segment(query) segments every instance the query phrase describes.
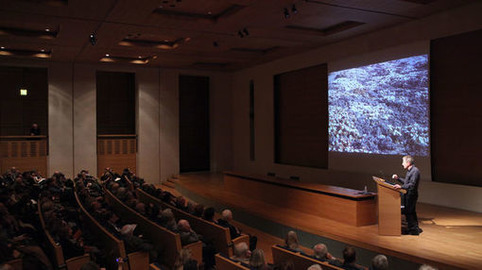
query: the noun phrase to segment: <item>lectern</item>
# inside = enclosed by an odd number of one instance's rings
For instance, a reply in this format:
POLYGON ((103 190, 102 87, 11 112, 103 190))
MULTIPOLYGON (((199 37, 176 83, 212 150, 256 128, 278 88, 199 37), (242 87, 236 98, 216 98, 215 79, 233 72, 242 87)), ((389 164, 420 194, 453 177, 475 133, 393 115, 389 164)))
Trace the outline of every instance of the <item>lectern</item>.
POLYGON ((406 194, 406 190, 400 189, 395 189, 393 184, 387 183, 384 179, 374 176, 373 175, 373 180, 377 183, 378 199, 378 227, 379 235, 394 236, 401 236, 401 206, 400 193, 406 194))

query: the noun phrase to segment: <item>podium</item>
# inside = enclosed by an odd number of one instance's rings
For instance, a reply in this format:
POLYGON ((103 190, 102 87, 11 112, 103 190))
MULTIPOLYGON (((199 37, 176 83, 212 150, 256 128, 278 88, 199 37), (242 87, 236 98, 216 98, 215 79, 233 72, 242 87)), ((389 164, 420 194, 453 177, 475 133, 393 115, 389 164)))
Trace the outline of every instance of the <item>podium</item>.
POLYGON ((405 194, 407 190, 399 189, 395 189, 393 185, 387 182, 383 179, 375 176, 373 176, 373 180, 377 183, 378 199, 378 229, 379 235, 392 236, 401 236, 401 204, 400 193, 405 194))

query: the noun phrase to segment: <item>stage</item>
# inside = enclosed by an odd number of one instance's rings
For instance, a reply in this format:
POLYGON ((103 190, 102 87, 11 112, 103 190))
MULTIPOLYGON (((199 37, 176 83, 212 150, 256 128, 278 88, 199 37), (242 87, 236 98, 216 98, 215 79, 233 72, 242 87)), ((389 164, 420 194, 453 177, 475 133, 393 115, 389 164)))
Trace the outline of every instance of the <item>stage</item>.
MULTIPOLYGON (((417 209, 420 227, 425 231, 418 236, 378 236, 378 224, 357 227, 317 216, 281 207, 237 194, 236 192, 225 187, 222 174, 204 173, 181 174, 176 181, 176 188, 181 194, 210 206, 219 205, 226 206, 245 213, 250 216, 247 220, 252 224, 261 223, 266 229, 268 223, 277 224, 291 228, 295 228, 299 232, 318 236, 322 239, 329 239, 334 241, 352 245, 358 248, 366 250, 371 254, 380 253, 401 260, 421 264, 429 264, 442 269, 482 269, 482 214, 473 212, 419 203, 417 209)), ((280 231, 273 228, 273 235, 280 237, 280 231)), ((329 249, 335 244, 326 243, 329 249)), ((237 215, 241 220, 241 214, 237 215)))

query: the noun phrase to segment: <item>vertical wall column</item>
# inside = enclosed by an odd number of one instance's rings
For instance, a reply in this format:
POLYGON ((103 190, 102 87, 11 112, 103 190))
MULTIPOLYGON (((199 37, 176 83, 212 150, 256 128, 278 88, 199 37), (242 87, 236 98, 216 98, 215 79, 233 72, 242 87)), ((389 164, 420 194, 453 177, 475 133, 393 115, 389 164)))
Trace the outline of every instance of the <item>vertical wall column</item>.
POLYGON ((54 171, 61 171, 68 177, 74 177, 73 156, 73 129, 72 94, 73 76, 72 72, 73 68, 72 64, 68 63, 52 63, 49 67, 49 78, 48 101, 49 147, 48 176, 52 175, 54 171))
POLYGON ((137 159, 137 175, 143 178, 149 183, 159 183, 161 179, 160 170, 160 125, 159 102, 159 74, 158 69, 144 69, 136 72, 136 77, 138 90, 137 97, 137 115, 136 115, 138 148, 137 159))
POLYGON ((96 67, 91 65, 75 65, 74 68, 73 104, 74 108, 74 132, 73 136, 74 148, 73 152, 74 162, 74 172, 75 174, 84 169, 88 170, 91 175, 97 175, 96 132, 96 67))
POLYGON ((179 78, 178 79, 179 73, 176 71, 172 71, 160 70, 160 100, 159 104, 160 108, 159 112, 160 116, 160 153, 161 157, 160 162, 160 180, 164 181, 174 175, 178 174, 180 170, 179 157, 179 94, 178 90, 179 78))

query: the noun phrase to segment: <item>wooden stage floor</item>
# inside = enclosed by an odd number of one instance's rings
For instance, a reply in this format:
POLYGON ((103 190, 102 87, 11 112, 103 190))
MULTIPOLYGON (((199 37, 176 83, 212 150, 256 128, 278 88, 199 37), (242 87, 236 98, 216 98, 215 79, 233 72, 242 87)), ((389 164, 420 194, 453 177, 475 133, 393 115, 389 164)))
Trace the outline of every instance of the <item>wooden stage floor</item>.
POLYGON ((358 227, 352 226, 311 215, 297 212, 253 199, 240 196, 231 191, 224 188, 222 174, 205 173, 181 174, 177 180, 178 190, 186 190, 200 196, 249 213, 254 216, 260 217, 301 230, 305 232, 348 244, 377 253, 385 254, 404 260, 422 264, 426 263, 442 269, 482 269, 482 214, 473 212, 419 203, 417 209, 420 225, 424 232, 418 236, 405 235, 398 237, 378 235, 378 225, 373 225, 358 227))

